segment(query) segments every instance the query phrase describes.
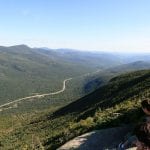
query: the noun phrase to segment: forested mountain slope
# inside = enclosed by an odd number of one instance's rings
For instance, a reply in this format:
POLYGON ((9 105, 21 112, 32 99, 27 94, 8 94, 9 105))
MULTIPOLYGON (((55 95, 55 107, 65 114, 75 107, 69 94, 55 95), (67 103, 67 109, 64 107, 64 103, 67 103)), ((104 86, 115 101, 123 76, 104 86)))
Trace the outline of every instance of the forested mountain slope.
POLYGON ((0 90, 0 104, 3 104, 3 102, 7 102, 13 99, 14 99, 31 95, 34 95, 34 93, 41 93, 52 92, 56 90, 61 88, 61 84, 60 83, 67 78, 77 76, 89 72, 96 70, 89 66, 87 67, 84 65, 80 65, 76 63, 71 63, 63 58, 58 57, 52 51, 52 54, 47 55, 43 52, 42 52, 38 49, 29 48, 28 46, 24 45, 17 45, 19 46, 4 47, 0 46, 0 90))
POLYGON ((13 128, 13 131, 10 127, 8 131, 2 134, 1 139, 1 147, 7 149, 13 148, 16 149, 28 147, 29 149, 33 146, 36 148, 55 149, 70 139, 79 135, 83 133, 97 129, 107 128, 108 127, 119 126, 123 124, 130 123, 136 123, 143 114, 140 108, 140 101, 146 97, 150 97, 150 70, 145 70, 143 71, 138 71, 121 75, 114 78, 109 81, 109 83, 98 89, 94 92, 84 97, 57 110, 52 113, 48 113, 48 109, 46 112, 40 113, 40 116, 35 115, 35 116, 30 118, 28 115, 28 121, 24 121, 27 119, 20 120, 16 118, 14 120, 19 123, 13 128))
MULTIPOLYGON (((121 73, 127 72, 132 70, 143 69, 148 69, 150 66, 149 62, 140 61, 128 64, 124 64, 124 61, 122 57, 115 54, 110 53, 98 52, 83 52, 76 50, 64 49, 60 49, 52 50, 54 49, 35 48, 31 48, 25 45, 15 45, 17 46, 6 47, 0 46, 0 96, 0 105, 13 101, 17 99, 39 94, 49 93, 57 91, 62 88, 62 82, 66 79, 70 77, 74 79, 68 83, 66 91, 55 98, 50 97, 46 97, 46 103, 42 103, 41 100, 34 102, 34 104, 28 103, 27 104, 23 103, 19 110, 30 109, 29 106, 41 108, 44 108, 54 103, 66 103, 72 101, 85 95, 93 91, 108 82, 108 80, 117 75, 121 73)), ((137 58, 140 60, 140 57, 137 58)))

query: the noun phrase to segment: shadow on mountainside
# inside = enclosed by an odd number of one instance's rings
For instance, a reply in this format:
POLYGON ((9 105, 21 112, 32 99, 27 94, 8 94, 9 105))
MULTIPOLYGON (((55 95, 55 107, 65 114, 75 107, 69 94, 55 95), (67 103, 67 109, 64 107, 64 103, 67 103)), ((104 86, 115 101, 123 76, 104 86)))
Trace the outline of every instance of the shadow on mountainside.
POLYGON ((138 94, 146 89, 147 89, 147 85, 144 83, 148 83, 150 79, 150 74, 149 72, 136 78, 134 78, 130 80, 124 80, 120 82, 116 81, 117 79, 115 78, 111 80, 108 84, 100 88, 94 92, 76 101, 71 103, 64 107, 59 109, 58 111, 54 112, 52 117, 57 117, 68 114, 79 114, 84 112, 86 118, 90 113, 90 115, 94 114, 95 110, 99 107, 103 110, 103 109, 111 107, 129 98, 138 94))

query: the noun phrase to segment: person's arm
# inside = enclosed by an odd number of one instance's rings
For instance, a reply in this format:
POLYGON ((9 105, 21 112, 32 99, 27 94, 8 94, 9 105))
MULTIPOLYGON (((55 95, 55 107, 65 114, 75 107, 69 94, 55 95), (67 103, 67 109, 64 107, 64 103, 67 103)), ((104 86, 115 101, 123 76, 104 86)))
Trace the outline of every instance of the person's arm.
POLYGON ((119 146, 120 150, 122 149, 123 150, 131 147, 134 146, 137 141, 138 140, 136 136, 132 136, 128 138, 125 142, 120 144, 119 146))
POLYGON ((150 123, 150 116, 149 116, 147 117, 146 118, 146 122, 150 123))

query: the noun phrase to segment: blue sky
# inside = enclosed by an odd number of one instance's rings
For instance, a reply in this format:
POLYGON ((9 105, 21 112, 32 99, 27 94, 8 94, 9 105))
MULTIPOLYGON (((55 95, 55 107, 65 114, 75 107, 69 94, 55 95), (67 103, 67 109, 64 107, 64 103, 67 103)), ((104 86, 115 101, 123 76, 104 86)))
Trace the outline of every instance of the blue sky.
POLYGON ((92 50, 128 52, 150 52, 150 0, 23 0, 0 0, 0 45, 7 45, 5 46, 20 44, 26 44, 32 47, 66 48, 71 48, 85 50, 92 50))

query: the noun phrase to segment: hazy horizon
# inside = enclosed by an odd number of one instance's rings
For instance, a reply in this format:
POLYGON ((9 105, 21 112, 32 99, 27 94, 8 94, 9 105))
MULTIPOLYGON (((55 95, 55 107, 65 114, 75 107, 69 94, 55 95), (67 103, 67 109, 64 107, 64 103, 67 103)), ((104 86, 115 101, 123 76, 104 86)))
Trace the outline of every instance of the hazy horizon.
POLYGON ((150 53, 150 19, 149 21, 150 8, 149 10, 150 1, 146 0, 140 1, 142 0, 121 0, 111 0, 107 1, 99 0, 82 0, 84 1, 76 0, 77 1, 64 0, 48 1, 50 0, 40 1, 33 0, 21 1, 14 0, 12 1, 9 0, 5 1, 1 1, 0 4, 1 31, 0 38, 0 45, 7 46, 18 45, 22 43, 27 45, 31 47, 47 47, 53 49, 65 48, 72 49, 98 51, 126 53, 150 53))
POLYGON ((101 50, 83 49, 68 48, 62 47, 58 48, 44 47, 45 46, 41 47, 36 47, 25 44, 18 44, 14 45, 0 45, 0 47, 8 47, 19 46, 23 46, 23 45, 28 47, 31 48, 36 48, 34 49, 38 48, 37 49, 39 48, 47 50, 71 50, 69 51, 73 50, 71 51, 87 52, 98 53, 98 52, 103 53, 108 53, 123 54, 148 54, 149 56, 150 52, 150 51, 147 51, 147 52, 140 50, 142 51, 120 51, 106 50, 108 51, 101 50))

